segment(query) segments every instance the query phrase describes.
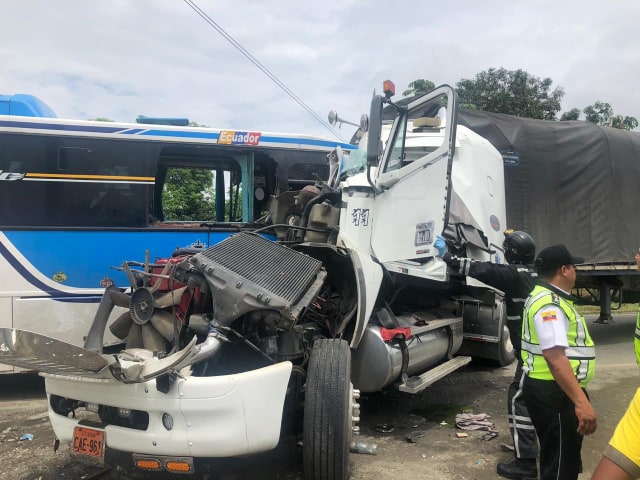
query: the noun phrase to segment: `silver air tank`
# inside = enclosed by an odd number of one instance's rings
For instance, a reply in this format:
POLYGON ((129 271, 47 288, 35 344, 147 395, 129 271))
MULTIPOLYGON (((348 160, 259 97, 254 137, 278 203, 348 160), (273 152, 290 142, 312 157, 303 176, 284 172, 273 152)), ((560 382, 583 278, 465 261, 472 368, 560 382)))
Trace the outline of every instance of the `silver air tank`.
MULTIPOLYGON (((425 371, 450 358, 459 350, 463 337, 462 317, 455 317, 449 312, 435 310, 393 317, 395 328, 411 328, 411 336, 405 341, 407 361, 406 372, 408 376, 425 371)), ((403 352, 402 341, 395 338, 385 342, 382 336, 382 327, 378 319, 382 313, 386 313, 388 318, 390 314, 385 310, 372 318, 357 349, 352 352, 352 379, 354 387, 364 392, 378 391, 400 379, 403 366, 403 352)))

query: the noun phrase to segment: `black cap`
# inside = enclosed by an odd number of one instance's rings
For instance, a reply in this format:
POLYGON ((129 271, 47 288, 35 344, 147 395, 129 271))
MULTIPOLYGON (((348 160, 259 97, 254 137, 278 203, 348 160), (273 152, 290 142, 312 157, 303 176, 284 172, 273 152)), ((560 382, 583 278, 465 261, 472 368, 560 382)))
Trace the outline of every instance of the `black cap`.
POLYGON ((545 248, 539 252, 535 262, 535 267, 538 272, 552 272, 564 265, 572 265, 584 263, 584 259, 579 257, 572 256, 565 245, 555 245, 545 248))

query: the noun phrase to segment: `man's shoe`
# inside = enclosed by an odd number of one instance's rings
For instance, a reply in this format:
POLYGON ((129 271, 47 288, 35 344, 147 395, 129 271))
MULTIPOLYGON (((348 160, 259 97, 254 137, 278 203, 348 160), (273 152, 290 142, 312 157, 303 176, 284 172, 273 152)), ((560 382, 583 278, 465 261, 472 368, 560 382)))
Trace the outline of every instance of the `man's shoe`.
POLYGON ((535 459, 516 459, 510 463, 497 463, 497 473, 502 477, 513 480, 536 480, 538 476, 537 464, 535 459))

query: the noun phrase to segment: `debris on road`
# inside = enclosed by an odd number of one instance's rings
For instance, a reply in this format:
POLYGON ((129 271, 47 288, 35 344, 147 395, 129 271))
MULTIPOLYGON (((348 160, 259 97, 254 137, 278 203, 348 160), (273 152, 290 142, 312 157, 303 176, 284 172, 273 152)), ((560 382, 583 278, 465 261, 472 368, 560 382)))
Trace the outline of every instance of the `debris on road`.
POLYGON ((419 430, 408 433, 405 438, 410 443, 416 443, 417 439, 423 437, 427 435, 427 432, 422 430, 419 430))
POLYGON ((465 430, 484 430, 491 431, 495 430, 495 424, 487 419, 491 417, 485 413, 473 414, 467 413, 456 414, 456 427, 465 430))
POLYGON ((480 439, 484 441, 488 441, 492 440, 498 436, 498 432, 494 431, 491 431, 481 436, 480 439))
POLYGON ((351 453, 356 453, 372 455, 377 455, 378 451, 378 445, 376 444, 360 442, 353 442, 350 449, 351 453))
POLYGON ((382 424, 378 424, 374 425, 373 429, 376 431, 383 433, 390 433, 394 431, 394 429, 393 425, 386 423, 380 423, 382 424))

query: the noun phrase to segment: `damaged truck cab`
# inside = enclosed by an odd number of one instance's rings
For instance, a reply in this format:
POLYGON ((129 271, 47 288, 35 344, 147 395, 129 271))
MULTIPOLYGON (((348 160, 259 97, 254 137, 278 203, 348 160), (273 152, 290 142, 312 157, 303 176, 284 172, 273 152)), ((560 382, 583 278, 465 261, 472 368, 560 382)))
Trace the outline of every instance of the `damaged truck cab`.
POLYGON ((358 433, 360 391, 373 392, 390 387, 414 394, 478 356, 502 365, 513 361, 502 294, 483 284, 448 272, 433 242, 442 236, 450 250, 479 260, 503 263, 502 232, 506 227, 502 157, 485 139, 457 124, 456 94, 446 84, 404 106, 393 105, 390 90, 373 98, 367 135, 349 156, 337 148, 330 156, 330 179, 271 198, 268 221, 258 231, 238 233, 209 248, 177 251, 167 259, 122 264, 131 286, 127 289, 107 288, 83 349, 33 333, 10 329, 0 329, 0 362, 40 369, 45 377, 51 423, 59 440, 77 456, 103 462, 111 450, 131 454, 132 467, 193 474, 196 459, 238 456, 271 450, 279 443, 284 416, 302 415, 303 465, 306 480, 347 480, 349 473, 349 454, 354 434, 358 433), (106 328, 124 342, 119 348, 102 349, 106 328), (392 124, 383 123, 383 109, 395 118, 392 124))

